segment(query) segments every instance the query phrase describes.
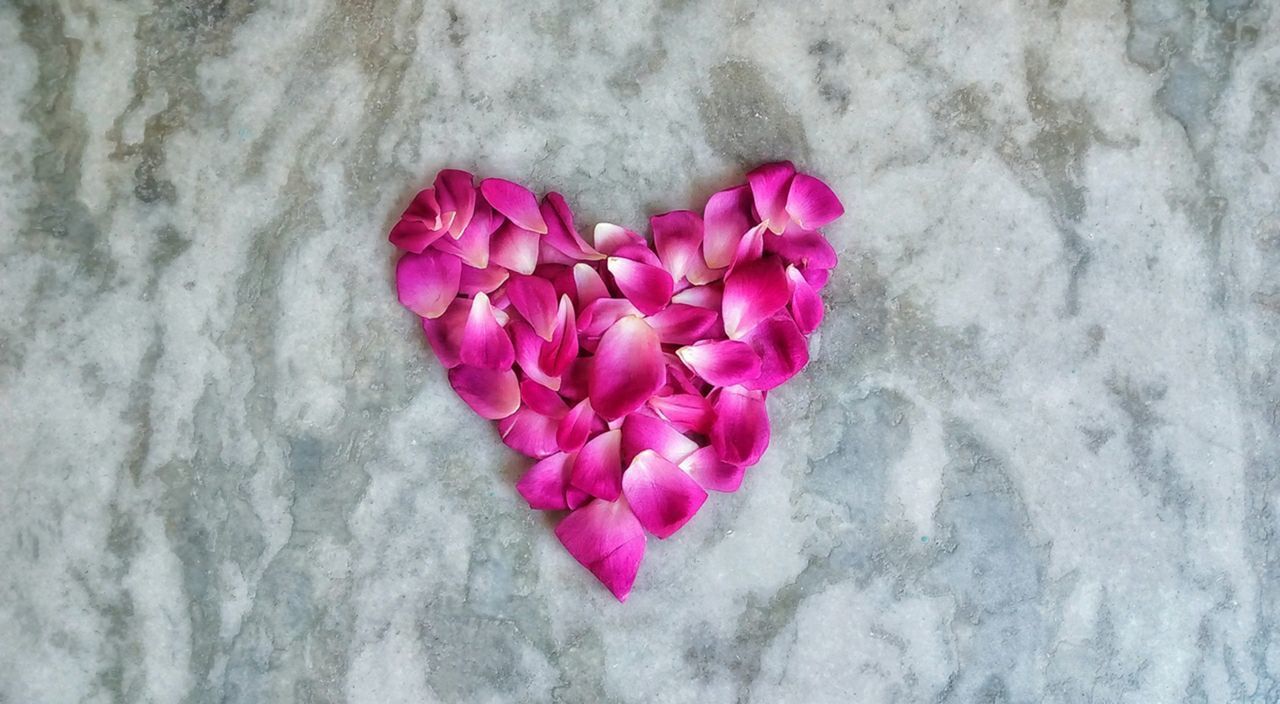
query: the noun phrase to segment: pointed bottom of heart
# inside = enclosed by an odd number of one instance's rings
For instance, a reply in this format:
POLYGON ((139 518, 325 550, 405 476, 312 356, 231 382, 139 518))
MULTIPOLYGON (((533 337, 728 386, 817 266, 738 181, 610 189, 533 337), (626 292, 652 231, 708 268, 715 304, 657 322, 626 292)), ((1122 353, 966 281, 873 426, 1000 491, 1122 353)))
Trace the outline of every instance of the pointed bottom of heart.
POLYGON ((594 500, 569 514, 556 529, 556 534, 568 552, 602 582, 619 601, 625 601, 630 593, 645 552, 646 540, 643 528, 624 499, 613 502, 594 500))

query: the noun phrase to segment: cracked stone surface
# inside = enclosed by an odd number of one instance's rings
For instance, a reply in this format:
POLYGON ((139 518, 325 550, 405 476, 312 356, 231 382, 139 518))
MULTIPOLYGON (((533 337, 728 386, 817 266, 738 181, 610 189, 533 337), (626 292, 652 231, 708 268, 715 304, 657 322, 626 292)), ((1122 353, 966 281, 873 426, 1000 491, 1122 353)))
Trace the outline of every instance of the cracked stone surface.
POLYGON ((1280 2, 1272 0, 1117 0, 814 2, 647 0, 590 7, 570 2, 139 2, 10 0, 0 4, 0 608, 0 703, 91 702, 958 702, 1280 702, 1280 2), (387 229, 410 195, 441 167, 461 167, 565 192, 584 225, 607 219, 642 228, 648 214, 694 206, 760 161, 786 157, 832 183, 850 210, 828 233, 840 254, 809 369, 770 397, 774 443, 740 493, 714 501, 675 539, 652 543, 635 592, 623 607, 573 562, 512 487, 523 465, 456 397, 394 296, 387 229))

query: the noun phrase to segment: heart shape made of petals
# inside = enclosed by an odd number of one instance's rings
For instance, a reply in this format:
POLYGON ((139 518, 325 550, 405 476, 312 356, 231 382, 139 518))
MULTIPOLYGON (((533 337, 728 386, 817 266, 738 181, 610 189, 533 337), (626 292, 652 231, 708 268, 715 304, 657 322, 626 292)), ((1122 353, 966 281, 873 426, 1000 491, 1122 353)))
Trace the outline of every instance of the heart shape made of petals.
POLYGON ((439 172, 432 185, 417 194, 390 232, 389 240, 403 252, 395 268, 399 302, 420 317, 427 342, 448 372, 449 384, 479 416, 496 422, 503 443, 535 460, 515 486, 533 509, 564 513, 554 532, 568 552, 624 602, 632 589, 649 535, 667 539, 693 518, 712 492, 734 492, 770 443, 766 393, 795 376, 808 362, 808 339, 824 318, 820 294, 838 257, 820 229, 844 214, 842 203, 824 182, 781 161, 754 168, 744 183, 711 195, 701 212, 675 211, 650 218, 651 241, 619 225, 598 224, 590 243, 578 232, 569 204, 556 192, 540 199, 521 184, 450 169, 439 172))

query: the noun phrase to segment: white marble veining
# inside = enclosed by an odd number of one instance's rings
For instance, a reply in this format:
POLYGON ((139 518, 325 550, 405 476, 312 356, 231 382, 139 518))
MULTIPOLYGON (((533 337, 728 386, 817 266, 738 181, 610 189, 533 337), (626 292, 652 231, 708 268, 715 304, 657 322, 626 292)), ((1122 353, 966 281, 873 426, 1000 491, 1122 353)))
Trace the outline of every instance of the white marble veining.
POLYGON ((626 2, 137 2, 9 0, 0 10, 0 702, 1280 702, 1280 4, 1270 0, 1003 0, 793 3, 677 0, 626 2), (544 518, 526 509, 511 486, 522 465, 454 395, 393 294, 387 228, 407 197, 440 167, 455 166, 564 191, 585 224, 606 219, 642 227, 648 214, 695 205, 758 161, 786 157, 833 183, 850 212, 828 232, 841 256, 810 368, 770 398, 774 444, 738 494, 716 498, 674 540, 653 542, 631 601, 620 606, 560 548, 544 518))

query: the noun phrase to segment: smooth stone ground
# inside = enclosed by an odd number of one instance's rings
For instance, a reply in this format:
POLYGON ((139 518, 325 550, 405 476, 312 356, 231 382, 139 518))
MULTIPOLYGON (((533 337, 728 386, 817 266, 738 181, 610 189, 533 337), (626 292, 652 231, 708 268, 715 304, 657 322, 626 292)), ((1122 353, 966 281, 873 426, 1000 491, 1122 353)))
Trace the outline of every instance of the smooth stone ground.
POLYGON ((1280 3, 1265 1, 688 2, 399 4, 388 2, 17 2, 0 3, 0 692, 0 702, 1280 702, 1280 3), (645 215, 698 202, 757 162, 784 157, 832 182, 850 210, 829 232, 841 256, 809 370, 770 398, 774 444, 738 495, 716 498, 676 539, 652 545, 633 598, 621 607, 561 549, 543 518, 523 506, 512 486, 522 465, 454 395, 392 293, 392 252, 383 235, 409 195, 440 167, 457 166, 564 191, 587 224, 609 217, 642 227, 645 215))

